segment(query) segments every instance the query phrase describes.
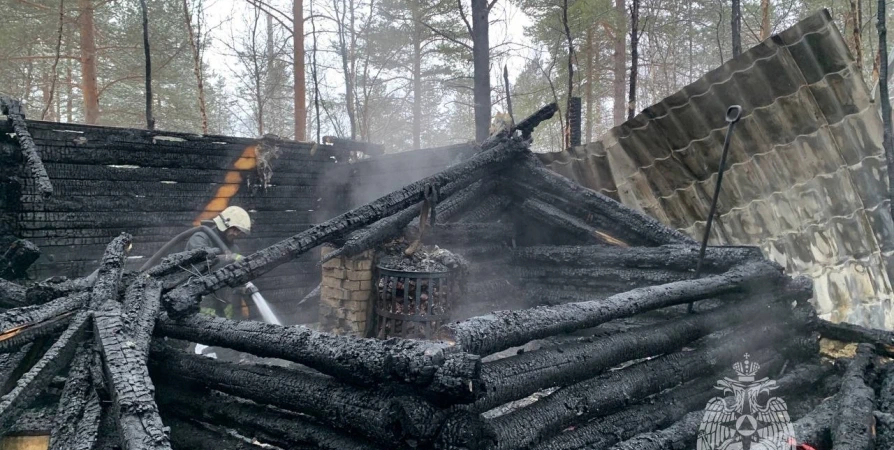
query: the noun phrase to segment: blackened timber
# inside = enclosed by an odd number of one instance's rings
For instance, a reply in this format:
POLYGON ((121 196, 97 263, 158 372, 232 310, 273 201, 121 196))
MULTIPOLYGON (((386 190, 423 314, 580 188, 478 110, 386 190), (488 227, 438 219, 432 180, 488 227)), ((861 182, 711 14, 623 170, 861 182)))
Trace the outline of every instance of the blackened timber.
POLYGON ((143 361, 147 360, 150 341, 161 306, 162 285, 160 281, 144 275, 127 287, 124 300, 122 322, 123 320, 123 332, 128 336, 135 347, 143 356, 143 361))
POLYGON ((296 445, 314 445, 323 450, 374 450, 378 448, 357 438, 314 422, 305 416, 242 399, 214 391, 198 393, 168 385, 161 385, 157 396, 163 410, 169 410, 174 414, 236 429, 242 434, 250 436, 262 436, 264 442, 284 448, 292 448, 296 445))
POLYGON ((310 415, 336 428, 359 434, 382 444, 399 445, 405 437, 405 428, 398 417, 398 407, 384 389, 354 387, 323 375, 279 367, 241 364, 235 364, 187 354, 161 346, 153 346, 149 364, 153 367, 153 376, 166 380, 175 377, 173 381, 181 380, 207 387, 232 395, 310 415))
POLYGON ((472 402, 480 393, 480 357, 460 352, 443 343, 399 339, 383 340, 341 336, 320 332, 301 326, 283 327, 255 321, 236 321, 199 314, 175 320, 164 314, 158 319, 158 332, 166 336, 214 346, 222 346, 264 357, 280 358, 306 365, 326 374, 359 384, 370 385, 385 382, 397 382, 411 384, 438 397, 442 396, 455 402, 472 402))
MULTIPOLYGON (((678 351, 689 343, 708 334, 747 320, 758 320, 775 317, 785 313, 778 303, 787 299, 762 296, 744 303, 725 306, 708 313, 685 317, 649 327, 593 339, 586 339, 576 344, 559 346, 513 356, 484 365, 482 375, 488 394, 472 406, 477 411, 482 412, 510 401, 525 397, 545 388, 571 384, 594 376, 626 361, 678 351)), ((796 294, 799 300, 805 300, 812 295, 809 289, 796 294)))
POLYGON ((584 328, 590 328, 610 320, 647 311, 725 294, 769 287, 782 279, 781 269, 767 261, 745 263, 723 274, 636 289, 601 300, 540 307, 517 311, 496 311, 491 314, 446 325, 439 330, 438 335, 440 339, 458 344, 465 351, 480 355, 484 355, 522 344, 531 340, 584 328))
POLYGON ((0 399, 0 434, 5 434, 15 422, 17 418, 46 387, 52 381, 53 377, 71 362, 90 322, 89 312, 80 312, 71 322, 66 330, 31 369, 26 372, 18 382, 15 388, 0 399))
POLYGON ((623 247, 628 247, 627 243, 607 233, 590 226, 582 220, 567 213, 553 206, 536 199, 530 198, 524 201, 521 205, 521 209, 531 217, 550 226, 556 227, 563 230, 585 242, 592 242, 623 247))
POLYGON ((86 305, 90 293, 83 292, 51 301, 43 305, 26 306, 19 308, 10 309, 0 314, 0 352, 10 352, 42 336, 47 336, 65 328, 69 320, 76 314, 77 310, 86 305))
POLYGON ((422 201, 424 188, 429 185, 439 190, 450 182, 470 184, 483 176, 504 166, 506 162, 516 159, 528 151, 526 144, 513 140, 508 140, 490 150, 478 154, 439 173, 422 179, 365 205, 329 220, 217 270, 208 276, 193 279, 168 293, 165 304, 170 313, 176 315, 197 312, 199 298, 225 286, 236 286, 251 280, 323 243, 331 241, 383 218, 394 214, 422 201))
MULTIPOLYGON (((448 222, 452 219, 461 215, 473 205, 479 204, 483 198, 488 197, 493 192, 497 185, 496 180, 489 179, 487 180, 480 180, 439 203, 436 208, 438 223, 448 222)), ((418 227, 418 220, 413 221, 418 227)))
POLYGON ((541 108, 533 114, 524 119, 514 126, 514 130, 522 131, 523 136, 529 137, 530 135, 537 126, 544 121, 549 120, 558 110, 558 105, 555 103, 551 103, 541 108))
POLYGON ((554 393, 530 405, 494 419, 488 423, 497 437, 495 448, 502 450, 516 449, 535 444, 560 432, 568 426, 591 417, 609 414, 638 400, 727 366, 746 352, 752 352, 771 344, 783 341, 787 333, 781 324, 753 325, 720 331, 704 338, 694 351, 672 353, 620 370, 604 374, 560 389, 554 393))
POLYGON ((529 155, 512 172, 513 178, 524 184, 528 184, 537 189, 542 189, 553 193, 565 200, 604 216, 614 227, 606 230, 625 240, 629 236, 645 239, 653 245, 671 244, 675 243, 695 245, 695 241, 678 231, 670 229, 653 218, 632 209, 608 197, 579 185, 568 179, 545 168, 533 155, 529 155))
POLYGON ((664 429, 656 431, 641 434, 612 447, 611 450, 672 450, 680 448, 685 448, 694 444, 696 435, 703 417, 704 411, 695 411, 685 415, 681 420, 664 429))
POLYGON ((70 279, 63 277, 54 277, 41 282, 34 284, 28 286, 25 292, 25 302, 30 305, 42 304, 61 297, 83 291, 92 287, 94 280, 89 277, 70 279))
MULTIPOLYGON (((819 405, 793 424, 795 435, 797 440, 797 444, 806 444, 817 450, 832 450, 832 444, 831 429, 840 396, 837 394, 830 398, 826 399, 819 405)), ((879 447, 877 448, 889 448, 891 447, 879 447)))
POLYGON ((894 332, 883 330, 868 328, 853 324, 845 323, 834 323, 821 319, 816 319, 816 330, 824 337, 830 339, 847 342, 864 343, 872 344, 876 346, 876 350, 884 353, 890 356, 894 356, 894 332))
POLYGON ((0 278, 0 307, 5 308, 12 308, 24 306, 27 304, 25 294, 26 288, 16 283, 0 278))
POLYGON ((117 418, 119 432, 125 448, 153 449, 160 450, 170 449, 170 443, 154 400, 155 389, 146 365, 146 353, 126 334, 122 320, 121 305, 113 298, 105 302, 94 314, 94 335, 102 357, 103 374, 113 402, 113 411, 117 418))
MULTIPOLYGON (((687 272, 693 272, 697 264, 698 246, 674 244, 655 247, 631 247, 625 248, 605 246, 544 246, 522 247, 511 250, 514 257, 520 261, 564 266, 587 267, 622 267, 642 269, 663 269, 687 272)), ((761 251, 758 247, 734 247, 721 246, 707 248, 703 268, 707 272, 723 272, 746 261, 755 261, 763 258, 761 251)))
POLYGON ((835 415, 832 430, 833 447, 838 449, 867 450, 872 448, 874 439, 873 422, 873 416, 875 397, 875 392, 866 382, 867 374, 871 369, 875 348, 870 344, 859 344, 855 356, 848 366, 843 377, 839 394, 838 408, 835 415))
POLYGON ((259 447, 246 440, 226 434, 217 430, 213 430, 190 419, 182 419, 173 415, 166 415, 164 420, 170 427, 172 446, 173 450, 257 450, 259 447))
POLYGON ((0 259, 0 277, 9 280, 21 278, 25 276, 27 269, 40 257, 40 251, 37 246, 30 241, 19 239, 10 244, 0 259))
POLYGON ((514 201, 512 197, 505 195, 494 194, 478 200, 478 205, 470 209, 455 221, 460 223, 475 222, 488 222, 502 214, 514 201))
POLYGON ((0 395, 4 395, 13 389, 17 380, 28 369, 22 367, 42 345, 30 343, 17 350, 9 353, 4 353, 0 354, 0 395))
POLYGON ((10 114, 9 119, 12 123, 13 129, 17 139, 18 139, 24 161, 25 169, 29 172, 30 176, 35 182, 38 190, 44 198, 50 197, 53 193, 53 188, 48 175, 39 155, 38 150, 29 132, 23 114, 10 114))
POLYGON ((76 354, 69 370, 68 375, 55 415, 50 438, 49 450, 91 450, 97 438, 101 410, 98 397, 92 385, 88 366, 92 361, 89 348, 83 345, 76 354))
POLYGON ((894 416, 894 364, 888 363, 880 372, 881 382, 878 399, 878 409, 880 418, 877 422, 877 448, 894 448, 894 416))
MULTIPOLYGON (((442 245, 465 245, 483 242, 495 243, 502 241, 510 241, 515 235, 515 230, 511 225, 499 223, 451 223, 449 224, 440 224, 431 230, 424 236, 424 240, 442 245)), ((412 236, 418 235, 418 231, 414 232, 410 231, 412 236)))
MULTIPOLYGON (((354 256, 391 239, 398 237, 410 223, 417 221, 422 209, 422 204, 418 203, 392 215, 383 218, 371 224, 348 235, 344 245, 340 248, 325 255, 321 261, 325 262, 339 256, 354 256)), ((473 197, 468 193, 480 191, 485 184, 480 180, 468 185, 461 181, 449 183, 439 191, 439 197, 449 199, 435 207, 442 208, 445 212, 449 201, 456 196, 464 198, 473 197)))
POLYGON ((106 248, 105 252, 102 259, 101 265, 92 288, 90 301, 89 303, 91 308, 98 308, 107 301, 117 299, 118 286, 122 273, 126 255, 130 248, 131 236, 126 233, 122 233, 110 242, 106 248))
POLYGON ((203 248, 199 248, 188 251, 175 253, 163 258, 157 265, 146 270, 146 275, 158 278, 166 276, 181 270, 184 266, 188 267, 194 264, 206 261, 219 253, 219 249, 203 248))
POLYGON ((517 269, 517 277, 528 283, 533 283, 543 286, 553 285, 558 288, 565 286, 573 286, 586 287, 586 295, 593 295, 602 292, 609 292, 609 295, 640 287, 664 284, 693 278, 689 274, 661 269, 650 269, 607 267, 566 267, 547 265, 527 265, 517 269))

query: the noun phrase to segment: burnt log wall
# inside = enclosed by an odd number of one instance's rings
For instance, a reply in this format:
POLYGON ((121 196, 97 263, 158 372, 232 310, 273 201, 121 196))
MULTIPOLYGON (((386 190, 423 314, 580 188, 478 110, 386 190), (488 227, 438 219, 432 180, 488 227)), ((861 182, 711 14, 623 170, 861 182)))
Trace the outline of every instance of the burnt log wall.
MULTIPOLYGON (((241 252, 246 255, 297 233, 308 227, 442 169, 471 147, 464 145, 349 161, 350 149, 290 141, 198 135, 35 121, 26 121, 56 192, 48 199, 42 199, 32 178, 22 169, 1 173, 0 198, 3 212, 0 222, 2 236, 28 239, 41 248, 41 255, 27 275, 38 280, 53 276, 86 276, 96 268, 108 242, 123 231, 132 234, 135 240, 125 268, 135 271, 171 238, 233 204, 247 209, 253 219, 253 234, 239 243, 241 252)), ((317 305, 291 306, 320 283, 319 252, 313 252, 258 279, 256 285, 286 323, 316 321, 317 305)), ((21 166, 17 143, 9 134, 12 126, 0 120, 0 158, 6 168, 21 166)), ((175 247, 174 251, 181 251, 186 243, 175 247)))

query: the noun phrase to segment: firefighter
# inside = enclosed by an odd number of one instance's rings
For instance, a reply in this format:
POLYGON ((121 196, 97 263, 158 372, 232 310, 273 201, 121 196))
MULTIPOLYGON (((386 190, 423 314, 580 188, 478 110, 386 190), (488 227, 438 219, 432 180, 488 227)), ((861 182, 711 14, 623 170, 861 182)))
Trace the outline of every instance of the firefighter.
MULTIPOLYGON (((191 236, 186 245, 186 251, 203 247, 218 248, 225 263, 235 261, 241 258, 236 240, 251 233, 251 218, 244 209, 237 206, 229 206, 218 215, 211 220, 202 221, 201 224, 206 226, 215 232, 228 248, 219 248, 217 241, 204 230, 197 232, 191 236)), ((242 315, 242 306, 244 302, 242 289, 235 290, 225 289, 204 298, 201 305, 202 312, 223 317, 232 318, 236 315, 242 315)))

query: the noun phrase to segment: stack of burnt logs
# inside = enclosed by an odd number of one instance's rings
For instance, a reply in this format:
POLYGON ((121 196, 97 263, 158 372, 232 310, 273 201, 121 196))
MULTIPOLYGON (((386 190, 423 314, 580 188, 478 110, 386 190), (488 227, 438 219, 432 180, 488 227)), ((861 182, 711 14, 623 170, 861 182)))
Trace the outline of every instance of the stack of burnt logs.
MULTIPOLYGON (((171 255, 156 266, 138 273, 123 272, 131 237, 123 234, 109 244, 98 271, 89 278, 0 283, 5 309, 0 315, 0 434, 43 431, 50 434, 50 448, 145 449, 339 449, 689 449, 718 429, 724 439, 746 439, 734 426, 745 375, 786 403, 786 414, 753 415, 767 424, 757 436, 815 449, 891 448, 894 436, 894 366, 886 358, 894 348, 894 333, 828 323, 817 318, 808 301, 813 291, 807 279, 786 277, 781 269, 750 248, 711 248, 702 278, 692 279, 698 250, 694 242, 650 218, 551 173, 530 157, 530 119, 520 128, 489 139, 474 157, 230 264, 203 273, 192 270, 216 255, 205 249, 171 255), (533 298, 563 285, 576 288, 527 308, 493 312, 444 325, 432 341, 393 338, 385 340, 335 335, 297 326, 287 327, 197 314, 199 300, 221 288, 239 286, 324 243, 341 244, 341 255, 362 252, 408 232, 433 188, 438 192, 437 216, 452 216, 455 223, 479 223, 489 215, 478 205, 527 205, 516 212, 554 231, 555 239, 512 248, 479 246, 478 250, 508 264, 533 298), (188 342, 228 348, 279 363, 228 362, 186 352, 188 342), (851 358, 822 358, 819 344, 821 337, 860 343, 851 358), (725 379, 728 391, 715 388, 725 379), (463 213, 477 218, 463 222, 463 213)), ((759 407, 767 404, 766 395, 754 395, 759 407)))

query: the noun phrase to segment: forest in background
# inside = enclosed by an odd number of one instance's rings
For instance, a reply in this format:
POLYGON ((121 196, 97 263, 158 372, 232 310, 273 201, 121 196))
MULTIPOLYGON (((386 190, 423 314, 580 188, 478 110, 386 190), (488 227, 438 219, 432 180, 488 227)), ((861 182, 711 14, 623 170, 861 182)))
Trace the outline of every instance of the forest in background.
POLYGON ((144 4, 151 63, 151 108, 156 130, 257 137, 266 134, 312 142, 329 135, 383 144, 391 152, 469 141, 481 137, 494 114, 506 112, 506 78, 515 120, 554 100, 561 106, 559 116, 540 129, 537 146, 540 151, 556 151, 568 145, 565 122, 569 91, 583 99, 583 142, 590 142, 631 115, 671 94, 746 49, 822 8, 828 8, 858 61, 868 86, 874 85, 879 73, 876 3, 859 0, 689 0, 3 0, 5 38, 0 39, 0 94, 25 100, 29 119, 147 128, 143 11, 144 4), (493 29, 510 26, 516 10, 530 18, 523 43, 493 37, 493 29), (208 64, 209 48, 227 54, 229 64, 208 64), (219 9, 239 3, 238 13, 220 19, 219 9), (504 66, 513 63, 520 68, 504 78, 504 66), (741 13, 738 33, 732 15, 737 7, 741 13))

